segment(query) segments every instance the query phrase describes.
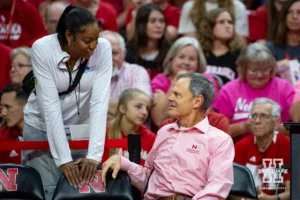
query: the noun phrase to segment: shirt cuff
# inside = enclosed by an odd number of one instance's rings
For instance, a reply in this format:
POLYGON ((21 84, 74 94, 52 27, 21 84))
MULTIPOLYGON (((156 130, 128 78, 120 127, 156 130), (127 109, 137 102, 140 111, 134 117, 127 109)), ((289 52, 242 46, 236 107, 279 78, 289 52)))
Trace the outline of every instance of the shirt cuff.
POLYGON ((57 167, 59 167, 64 164, 70 162, 74 161, 73 160, 71 156, 70 158, 59 160, 54 160, 55 163, 57 167))
POLYGON ((121 155, 121 160, 120 169, 127 172, 130 168, 131 164, 131 162, 126 158, 122 156, 121 155))
POLYGON ((87 155, 86 158, 89 159, 94 160, 100 163, 102 159, 103 158, 100 158, 96 156, 91 155, 87 155))

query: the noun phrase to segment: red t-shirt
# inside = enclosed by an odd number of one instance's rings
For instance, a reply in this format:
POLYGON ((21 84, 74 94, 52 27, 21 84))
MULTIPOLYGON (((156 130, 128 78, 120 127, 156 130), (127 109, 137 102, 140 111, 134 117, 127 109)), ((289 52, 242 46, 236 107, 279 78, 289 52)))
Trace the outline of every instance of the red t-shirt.
POLYGON ((95 18, 101 21, 103 29, 106 30, 115 31, 113 32, 118 32, 117 19, 117 14, 115 9, 109 4, 101 1, 99 7, 99 8, 95 16, 95 18))
POLYGON ((6 85, 11 83, 10 76, 10 68, 11 64, 10 55, 11 49, 5 45, 4 45, 0 43, 0 56, 1 60, 0 65, 0 91, 2 91, 3 87, 6 85))
MULTIPOLYGON (((138 133, 141 135, 141 165, 144 165, 147 155, 150 151, 154 143, 156 136, 154 133, 149 130, 144 126, 140 126, 137 132, 138 133)), ((118 148, 118 153, 127 158, 129 158, 128 150, 128 146, 127 148, 119 149, 118 148)), ((101 164, 106 161, 109 157, 109 149, 104 147, 104 152, 101 164)), ((128 144, 128 139, 121 131, 122 139, 125 140, 126 140, 126 144, 128 144)), ((106 134, 106 140, 108 140, 108 135, 109 125, 107 125, 106 134)))
POLYGON ((259 152, 258 148, 256 144, 254 135, 248 136, 244 138, 240 141, 235 144, 235 155, 234 162, 246 166, 251 172, 253 176, 256 186, 260 186, 261 190, 265 193, 269 195, 274 195, 277 187, 280 193, 284 192, 284 188, 283 183, 288 180, 290 180, 290 170, 287 170, 283 173, 274 173, 274 169, 269 170, 269 173, 267 173, 269 168, 274 166, 273 164, 281 165, 290 166, 290 137, 280 134, 274 134, 273 141, 265 152, 259 152), (281 182, 280 185, 274 185, 276 181, 281 182), (277 176, 276 180, 272 179, 277 176), (276 160, 273 159, 280 159, 276 160))
MULTIPOLYGON (((206 113, 206 115, 208 118, 210 125, 219 129, 223 131, 228 134, 229 134, 229 129, 230 131, 229 125, 229 121, 227 117, 222 114, 214 112, 210 112, 206 113)), ((160 128, 168 124, 173 123, 177 120, 173 118, 170 118, 164 121, 160 124, 160 128)))
POLYGON ((265 40, 267 35, 268 19, 267 8, 264 6, 259 6, 256 11, 251 11, 248 18, 249 18, 249 41, 264 40, 265 40))
MULTIPOLYGON (((19 150, 13 150, 9 151, 0 151, 0 164, 8 163, 12 163, 21 164, 21 151, 19 150)), ((22 134, 19 130, 18 128, 7 128, 0 129, 0 141, 16 141, 19 136, 22 136, 22 134)))
POLYGON ((7 35, 8 34, 7 29, 3 26, 8 27, 10 21, 10 17, 11 9, 0 9, 0 43, 4 43, 12 48, 23 46, 27 46, 31 47, 35 40, 36 40, 48 34, 47 33, 42 20, 42 19, 38 11, 34 6, 29 3, 22 0, 17 0, 16 4, 11 25, 11 29, 10 40, 8 40, 7 35))
MULTIPOLYGON (((180 9, 176 7, 171 5, 172 4, 167 4, 169 5, 165 8, 164 13, 165 18, 167 26, 168 25, 170 25, 176 27, 177 29, 179 25, 180 13, 181 13, 180 9)), ((129 24, 131 22, 132 18, 132 13, 135 8, 133 6, 129 8, 125 21, 125 25, 129 24)))
POLYGON ((123 12, 124 8, 123 9, 123 4, 122 0, 101 0, 101 2, 105 2, 105 3, 109 4, 116 10, 117 16, 123 12))

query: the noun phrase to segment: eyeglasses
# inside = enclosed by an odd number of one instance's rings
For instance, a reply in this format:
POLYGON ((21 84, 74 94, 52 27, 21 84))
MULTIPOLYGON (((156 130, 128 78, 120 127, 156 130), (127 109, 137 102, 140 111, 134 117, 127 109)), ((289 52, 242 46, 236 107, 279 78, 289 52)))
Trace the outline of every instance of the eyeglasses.
POLYGON ((259 118, 260 120, 265 121, 275 117, 277 117, 272 115, 262 114, 253 113, 250 115, 250 119, 255 120, 259 118))
POLYGON ((30 64, 25 64, 17 63, 19 64, 14 64, 10 67, 12 68, 21 69, 19 68, 28 67, 32 67, 32 65, 30 64))
POLYGON ((272 69, 272 68, 256 69, 247 68, 247 72, 250 74, 255 75, 259 73, 259 72, 263 74, 265 74, 269 73, 272 69))

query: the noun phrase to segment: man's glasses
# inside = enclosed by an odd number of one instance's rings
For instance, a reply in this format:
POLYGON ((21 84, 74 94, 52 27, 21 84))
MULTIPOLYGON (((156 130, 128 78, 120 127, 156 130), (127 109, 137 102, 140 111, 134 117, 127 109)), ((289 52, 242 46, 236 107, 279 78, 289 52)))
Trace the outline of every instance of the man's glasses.
POLYGON ((273 118, 276 117, 276 116, 264 114, 260 114, 254 113, 250 115, 250 119, 255 120, 259 118, 260 120, 265 121, 273 118))
POLYGON ((250 74, 255 75, 257 75, 259 72, 263 74, 267 74, 273 69, 271 68, 257 69, 255 69, 247 68, 247 72, 250 74))
POLYGON ((32 67, 32 65, 30 64, 23 64, 19 63, 17 64, 12 64, 11 68, 19 69, 25 67, 32 67))

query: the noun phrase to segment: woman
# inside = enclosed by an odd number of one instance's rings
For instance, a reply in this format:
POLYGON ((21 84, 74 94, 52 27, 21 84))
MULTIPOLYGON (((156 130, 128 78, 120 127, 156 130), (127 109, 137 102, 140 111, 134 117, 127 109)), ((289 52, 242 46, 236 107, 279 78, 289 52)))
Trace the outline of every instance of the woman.
MULTIPOLYGON (((206 65, 206 61, 204 55, 200 46, 198 42, 195 38, 189 37, 182 37, 174 42, 169 51, 165 59, 163 64, 164 68, 164 73, 159 74, 151 81, 151 85, 153 94, 154 105, 151 110, 151 117, 155 125, 159 126, 162 121, 168 117, 167 113, 168 105, 168 96, 171 91, 172 86, 176 81, 176 76, 180 73, 187 72, 192 73, 196 72, 200 73, 204 73, 206 65)), ((215 81, 210 75, 205 75, 213 82, 215 81)))
POLYGON ((237 41, 235 36, 234 25, 234 17, 226 10, 221 8, 217 8, 207 13, 206 19, 201 22, 200 30, 199 41, 206 57, 207 64, 207 68, 206 72, 215 76, 221 81, 220 85, 226 84, 227 82, 237 78, 236 60, 240 52, 240 46, 237 41))
POLYGON ((269 49, 262 44, 254 43, 243 49, 237 61, 239 78, 228 83, 222 88, 216 101, 213 103, 212 108, 218 112, 223 114, 230 119, 230 134, 234 139, 236 141, 242 138, 246 132, 251 132, 251 128, 249 120, 249 113, 254 99, 262 97, 265 97, 277 102, 281 107, 281 121, 285 122, 290 120, 289 113, 294 94, 293 88, 291 84, 285 80, 275 77, 276 66, 276 62, 269 49))
POLYGON ((31 49, 27 47, 14 48, 10 55, 10 58, 12 62, 10 73, 10 77, 13 84, 18 84, 22 83, 23 80, 26 75, 32 70, 31 55, 31 49))
MULTIPOLYGON (((36 79, 36 95, 32 92, 24 111, 24 139, 28 141, 37 140, 48 140, 51 152, 47 151, 26 151, 24 155, 24 163, 35 168, 41 175, 47 199, 51 199, 58 180, 63 173, 70 185, 76 188, 93 180, 95 172, 101 160, 103 152, 105 136, 106 118, 108 107, 110 80, 112 71, 112 59, 110 43, 104 39, 98 39, 100 29, 97 21, 89 11, 83 8, 74 6, 68 6, 63 13, 59 21, 57 28, 57 33, 45 37, 35 42, 32 48, 33 54, 32 61, 34 74, 36 79), (67 140, 70 139, 70 129, 78 129, 80 124, 89 124, 89 148, 85 159, 81 153, 72 152, 73 158, 67 140), (84 71, 76 87, 74 87, 78 73, 82 71, 82 67, 84 71), (72 160, 79 157, 81 158, 75 162, 72 160)), ((82 131, 85 136, 88 133, 82 131)))
MULTIPOLYGON (((131 88, 133 89, 127 89, 123 91, 119 99, 117 110, 116 118, 112 122, 110 126, 107 126, 107 130, 106 135, 108 140, 111 139, 122 139, 127 141, 129 134, 141 134, 141 163, 143 166, 147 155, 151 149, 154 143, 156 135, 147 129, 144 125, 148 117, 151 106, 151 98, 147 94, 140 90, 131 88)), ((128 153, 127 149, 109 149, 105 148, 103 159, 104 162, 109 156, 117 153, 123 156, 128 157, 128 153)))
POLYGON ((162 71, 162 63, 169 48, 169 45, 164 35, 166 27, 165 18, 163 12, 157 5, 151 4, 147 4, 140 7, 137 12, 135 28, 135 32, 132 40, 130 40, 127 46, 127 50, 126 61, 130 63, 134 63, 143 66, 148 72, 151 80, 156 75, 162 71))
POLYGON ((241 1, 237 0, 192 0, 194 1, 189 1, 185 3, 182 9, 179 25, 178 33, 188 36, 198 37, 200 35, 199 31, 201 22, 205 19, 206 13, 218 7, 223 8, 229 11, 236 21, 235 31, 236 31, 239 40, 242 44, 246 44, 248 35, 248 18, 246 9, 244 5, 241 1))
MULTIPOLYGON (((277 61, 284 61, 286 59, 298 59, 300 62, 300 36, 299 38, 300 30, 300 14, 299 16, 300 8, 300 0, 293 0, 287 3, 286 3, 281 12, 279 22, 275 36, 274 42, 268 42, 267 45, 270 50, 277 61)), ((285 63, 279 62, 279 70, 281 64, 285 63)))

